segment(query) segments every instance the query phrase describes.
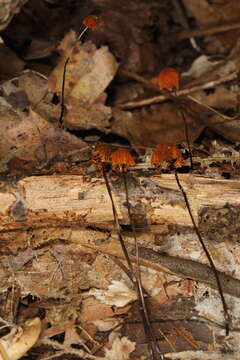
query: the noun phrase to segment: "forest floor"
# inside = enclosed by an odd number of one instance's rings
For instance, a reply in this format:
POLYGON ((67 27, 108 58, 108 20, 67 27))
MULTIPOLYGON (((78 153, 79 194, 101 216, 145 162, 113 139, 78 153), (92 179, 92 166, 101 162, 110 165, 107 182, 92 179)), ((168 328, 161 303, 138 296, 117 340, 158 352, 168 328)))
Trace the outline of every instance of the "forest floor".
POLYGON ((240 70, 240 2, 233 0, 200 1, 182 0, 149 1, 145 0, 94 0, 90 1, 30 0, 19 4, 18 13, 11 8, 8 21, 0 14, 0 269, 0 359, 7 360, 89 359, 104 360, 150 359, 225 360, 237 359, 240 347, 240 112, 239 74, 240 70))

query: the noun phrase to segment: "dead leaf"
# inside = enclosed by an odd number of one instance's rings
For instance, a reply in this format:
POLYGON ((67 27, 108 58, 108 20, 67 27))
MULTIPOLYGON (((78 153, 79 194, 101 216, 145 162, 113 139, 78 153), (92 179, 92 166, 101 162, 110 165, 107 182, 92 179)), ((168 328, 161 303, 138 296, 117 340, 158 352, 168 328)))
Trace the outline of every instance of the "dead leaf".
MULTIPOLYGON (((112 112, 111 107, 106 107, 103 103, 99 102, 92 104, 84 106, 80 106, 74 98, 68 99, 68 104, 66 108, 65 124, 66 124, 68 128, 78 130, 82 130, 82 129, 86 130, 94 128, 103 131, 110 126, 110 120, 112 116, 112 112)), ((59 109, 58 112, 59 115, 59 109)))
POLYGON ((18 57, 12 50, 5 45, 0 43, 0 76, 1 80, 15 76, 20 72, 22 71, 25 65, 25 62, 18 57))
MULTIPOLYGON (((221 1, 213 1, 203 0, 199 1, 183 0, 183 3, 186 9, 194 18, 199 27, 211 27, 211 26, 236 22, 239 20, 240 2, 238 1, 227 0, 221 1)), ((224 47, 234 46, 238 38, 239 31, 234 30, 232 31, 226 32, 218 34, 213 37, 210 36, 206 39, 205 37, 205 43, 210 42, 206 49, 208 53, 211 47, 221 52, 224 52, 224 47), (216 46, 217 38, 220 42, 219 48, 217 49, 216 46)))
POLYGON ((127 337, 123 337, 120 339, 119 337, 115 339, 110 350, 106 349, 105 352, 106 356, 106 360, 128 360, 131 353, 134 351, 135 347, 135 342, 131 342, 127 337))
POLYGON ((131 289, 125 284, 119 281, 113 280, 111 284, 109 285, 107 290, 93 289, 89 290, 89 294, 94 296, 103 303, 109 305, 120 307, 121 307, 125 306, 131 302, 135 301, 137 299, 137 295, 136 292, 131 289))
POLYGON ((109 305, 103 304, 93 297, 89 297, 91 298, 84 299, 82 305, 82 309, 80 317, 81 317, 81 321, 83 324, 88 323, 92 323, 96 321, 97 320, 104 320, 116 317, 117 315, 124 314, 129 310, 129 306, 113 309, 114 308, 109 305))
MULTIPOLYGON (((29 349, 35 344, 40 334, 41 330, 41 321, 38 317, 33 319, 26 321, 23 327, 17 326, 14 327, 9 334, 5 336, 0 339, 2 346, 11 360, 15 360, 19 359, 26 354, 29 349)), ((0 347, 1 359, 3 359, 1 348, 0 347)))
POLYGON ((11 166, 17 166, 20 168, 24 168, 29 170, 37 166, 41 166, 47 163, 56 157, 66 157, 67 155, 77 151, 83 151, 82 156, 88 150, 88 146, 84 142, 72 135, 54 126, 49 123, 36 113, 30 109, 28 113, 18 113, 7 109, 1 108, 2 115, 4 112, 3 120, 0 125, 0 155, 1 159, 0 166, 1 171, 5 171, 8 163, 11 166))
POLYGON ((210 59, 208 56, 204 55, 200 55, 200 56, 196 58, 193 62, 191 66, 186 72, 182 73, 182 76, 187 76, 195 78, 199 78, 199 77, 207 72, 212 70, 218 65, 222 62, 220 61, 210 61, 210 59))
MULTIPOLYGON (((169 102, 159 105, 155 105, 150 108, 146 109, 135 110, 133 113, 121 111, 117 109, 113 110, 112 130, 114 133, 127 138, 135 149, 139 149, 149 147, 154 147, 160 144, 178 144, 182 142, 186 142, 186 136, 184 130, 184 122, 175 104, 169 102)), ((189 108, 194 110, 195 115, 191 116, 186 112, 186 120, 188 125, 189 137, 191 141, 194 141, 201 133, 205 126, 204 122, 206 111, 198 106, 194 104, 189 103, 189 108)))
POLYGON ((109 126, 109 120, 111 117, 111 109, 103 105, 107 97, 102 94, 112 80, 118 68, 118 63, 105 45, 98 50, 90 41, 81 45, 77 42, 73 47, 73 39, 75 35, 72 32, 64 38, 61 46, 64 50, 60 61, 49 77, 49 85, 53 92, 61 93, 64 70, 66 66, 64 94, 64 105, 66 106, 65 123, 68 127, 76 129, 87 129, 96 127, 101 129, 109 126), (66 65, 66 61, 69 57, 69 61, 66 65))

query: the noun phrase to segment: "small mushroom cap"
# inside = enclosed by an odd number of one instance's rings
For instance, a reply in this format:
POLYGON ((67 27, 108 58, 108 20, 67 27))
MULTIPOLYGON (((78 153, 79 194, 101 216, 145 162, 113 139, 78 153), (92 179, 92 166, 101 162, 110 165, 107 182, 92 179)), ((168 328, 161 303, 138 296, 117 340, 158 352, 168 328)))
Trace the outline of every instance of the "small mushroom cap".
POLYGON ((92 153, 93 160, 94 159, 103 162, 110 162, 110 149, 108 145, 104 143, 100 143, 96 145, 95 149, 92 153))
POLYGON ((178 72, 173 68, 169 67, 166 67, 160 71, 157 77, 157 83, 161 91, 165 89, 169 91, 178 90, 180 86, 180 76, 178 72))
POLYGON ((98 27, 100 23, 100 17, 96 15, 92 14, 93 15, 89 15, 84 18, 83 23, 84 25, 92 30, 96 30, 98 27))
POLYGON ((183 159, 182 152, 175 145, 167 144, 162 144, 157 147, 152 154, 151 158, 151 162, 152 166, 157 167, 159 166, 161 162, 169 161, 171 160, 175 160, 174 165, 174 167, 178 168, 182 167, 183 163, 183 159))
POLYGON ((100 143, 96 145, 95 150, 92 151, 92 161, 100 171, 102 171, 104 167, 104 163, 110 162, 110 150, 107 144, 103 143, 100 143))
POLYGON ((135 161, 130 152, 124 149, 119 149, 113 152, 111 157, 112 159, 112 163, 113 167, 115 167, 119 165, 124 165, 128 167, 130 166, 134 166, 136 165, 135 161))

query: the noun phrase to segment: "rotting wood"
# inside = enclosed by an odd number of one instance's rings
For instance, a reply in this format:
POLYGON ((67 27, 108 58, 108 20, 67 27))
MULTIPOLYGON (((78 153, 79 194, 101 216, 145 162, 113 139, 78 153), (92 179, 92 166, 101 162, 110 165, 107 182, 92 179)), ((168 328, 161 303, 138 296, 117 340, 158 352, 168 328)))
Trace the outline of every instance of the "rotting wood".
MULTIPOLYGON (((0 233, 12 230, 22 230, 30 227, 34 228, 54 226, 70 226, 74 224, 85 226, 93 226, 112 223, 113 219, 111 204, 103 180, 99 178, 86 178, 74 175, 28 177, 19 181, 16 187, 8 187, 4 192, 0 192, 1 211, 0 226, 0 233)), ((143 217, 146 225, 160 225, 158 224, 185 226, 192 228, 192 224, 187 212, 183 198, 178 188, 173 174, 163 174, 148 177, 128 178, 128 184, 132 202, 141 209, 140 214, 135 209, 135 215, 143 217)), ((215 179, 189 174, 181 174, 180 179, 183 186, 188 195, 193 214, 198 223, 198 214, 206 207, 222 208, 227 205, 240 206, 240 180, 233 180, 215 179)), ((124 204, 124 187, 120 179, 115 176, 112 180, 112 190, 120 220, 122 224, 128 224, 127 208, 124 204)))
MULTIPOLYGON (((112 214, 111 205, 102 179, 96 178, 88 179, 81 176, 44 176, 40 177, 30 177, 19 181, 17 188, 8 189, 0 194, 2 214, 0 222, 1 253, 16 252, 20 249, 48 247, 60 240, 64 242, 66 246, 74 247, 76 252, 79 251, 91 254, 99 251, 104 254, 122 257, 121 250, 112 232, 112 214)), ((137 212, 140 207, 141 217, 145 216, 146 227, 142 226, 140 233, 160 233, 165 233, 168 226, 180 226, 193 233, 192 224, 188 216, 183 199, 172 174, 166 174, 142 178, 137 178, 138 184, 128 179, 131 193, 131 200, 135 209, 136 219, 139 215, 137 212), (142 208, 139 203, 143 204, 142 208)), ((188 194, 196 221, 202 210, 208 208, 223 208, 227 205, 238 207, 240 202, 239 194, 240 186, 240 181, 205 178, 201 176, 181 174, 181 181, 188 194)), ((172 256, 163 256, 155 252, 154 259, 144 259, 145 255, 149 250, 144 251, 142 257, 141 264, 156 270, 170 273, 182 277, 201 281, 215 288, 215 284, 208 266, 172 256)), ((127 210, 124 204, 125 195, 123 186, 116 177, 112 182, 112 188, 121 224, 128 224, 127 210)), ((239 280, 222 275, 225 292, 239 297, 239 280)), ((128 237, 127 241, 131 243, 132 239, 128 237)), ((228 271, 226 266, 223 271, 228 271)))

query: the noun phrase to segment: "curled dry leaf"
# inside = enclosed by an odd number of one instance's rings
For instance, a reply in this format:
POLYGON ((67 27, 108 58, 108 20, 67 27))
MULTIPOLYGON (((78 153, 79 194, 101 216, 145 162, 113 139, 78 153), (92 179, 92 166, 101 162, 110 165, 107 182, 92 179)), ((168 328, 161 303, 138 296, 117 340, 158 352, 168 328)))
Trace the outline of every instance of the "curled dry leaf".
POLYGON ((137 295, 136 292, 129 288, 123 283, 119 281, 113 280, 111 284, 109 285, 107 290, 103 290, 95 289, 90 290, 89 294, 94 296, 103 303, 108 305, 120 307, 123 307, 137 299, 137 295))
POLYGON ((180 85, 180 76, 178 72, 173 68, 168 67, 163 69, 162 69, 159 73, 157 77, 157 83, 161 91, 162 90, 166 90, 171 91, 178 90, 180 85))
MULTIPOLYGON (((18 326, 15 326, 8 335, 5 336, 0 339, 2 347, 3 347, 9 359, 14 360, 19 359, 27 353, 27 352, 37 341, 41 331, 41 320, 37 317, 26 321, 22 327, 18 326)), ((0 350, 1 356, 1 360, 3 357, 1 351, 0 350)))
POLYGON ((157 147, 152 154, 151 158, 151 162, 152 166, 157 167, 163 162, 168 161, 174 161, 173 166, 174 164, 174 167, 178 168, 182 167, 183 163, 183 159, 182 152, 174 145, 166 144, 162 144, 157 147))
POLYGON ((129 167, 134 166, 136 165, 135 161, 130 152, 124 149, 118 149, 112 153, 111 160, 112 158, 112 168, 114 171, 121 172, 125 172, 127 171, 129 167))

